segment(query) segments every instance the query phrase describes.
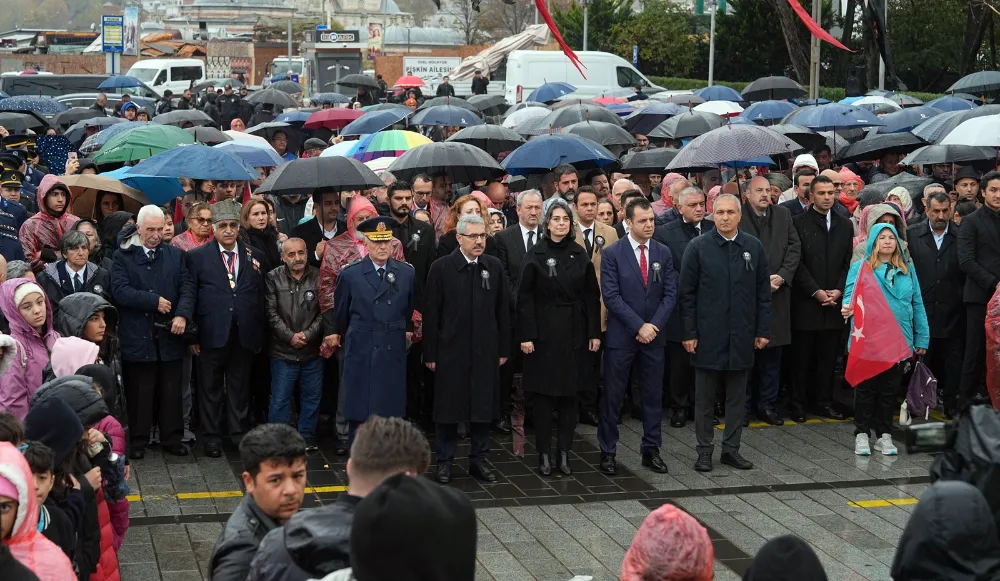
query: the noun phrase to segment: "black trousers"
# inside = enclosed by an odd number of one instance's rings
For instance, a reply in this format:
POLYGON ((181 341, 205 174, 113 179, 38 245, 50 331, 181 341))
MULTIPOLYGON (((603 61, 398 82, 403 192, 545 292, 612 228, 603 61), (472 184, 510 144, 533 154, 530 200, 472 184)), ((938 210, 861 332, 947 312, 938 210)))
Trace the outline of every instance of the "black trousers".
POLYGON ((271 388, 272 381, 271 377, 270 358, 263 352, 257 357, 253 357, 249 377, 249 415, 254 424, 267 423, 270 404, 271 388))
MULTIPOLYGON (((436 432, 436 459, 438 465, 453 462, 455 449, 459 438, 458 433, 458 424, 446 424, 438 423, 435 428, 436 432)), ((477 423, 469 422, 470 449, 469 458, 470 465, 476 463, 484 463, 490 451, 490 423, 477 423)))
POLYGON ((943 392, 945 406, 951 409, 955 409, 959 392, 959 385, 962 377, 963 361, 965 346, 965 338, 963 334, 952 338, 932 338, 926 357, 926 363, 937 379, 939 386, 943 392))
POLYGON ((202 436, 207 442, 219 442, 224 435, 229 435, 236 444, 248 428, 249 377, 253 353, 241 345, 235 330, 226 345, 215 349, 202 349, 200 359, 200 379, 198 397, 200 412, 202 436))
POLYGON ((123 378, 126 390, 128 419, 132 450, 143 450, 149 443, 150 431, 154 421, 158 424, 161 443, 165 446, 175 446, 180 445, 183 432, 183 419, 181 395, 182 373, 182 361, 123 362, 123 378))
POLYGON ((959 389, 959 405, 967 401, 980 390, 984 384, 985 376, 986 341, 985 332, 986 305, 966 303, 966 337, 961 378, 959 389))
POLYGON ((585 351, 582 355, 582 368, 580 378, 580 384, 577 394, 578 405, 580 413, 591 412, 597 413, 597 406, 599 399, 601 376, 601 363, 603 352, 603 346, 596 352, 585 351))
POLYGON ((668 379, 668 385, 665 391, 665 403, 664 408, 669 408, 675 410, 689 410, 693 405, 695 386, 695 374, 694 369, 691 365, 691 355, 683 347, 682 343, 667 341, 667 348, 668 374, 664 374, 668 379))
POLYGON ((519 342, 513 341, 511 349, 511 355, 506 363, 500 367, 500 412, 501 416, 508 416, 511 414, 512 404, 513 382, 515 375, 521 373, 523 364, 523 356, 519 342))
POLYGON ((534 426, 536 434, 536 447, 539 453, 550 453, 553 424, 552 413, 555 409, 558 413, 557 450, 569 452, 571 447, 574 431, 577 424, 577 403, 575 397, 559 397, 535 393, 531 393, 526 396, 531 399, 534 416, 534 426))
POLYGON ((842 331, 838 330, 804 331, 793 331, 792 351, 795 363, 791 394, 791 406, 793 410, 805 411, 810 406, 818 408, 827 408, 831 405, 834 380, 834 370, 838 353, 845 348, 846 343, 841 342, 842 331))
POLYGON ((898 408, 896 392, 903 375, 903 364, 897 364, 889 369, 874 377, 860 383, 854 388, 854 411, 856 428, 855 435, 862 433, 873 434, 877 438, 886 433, 891 434, 894 413, 898 408))

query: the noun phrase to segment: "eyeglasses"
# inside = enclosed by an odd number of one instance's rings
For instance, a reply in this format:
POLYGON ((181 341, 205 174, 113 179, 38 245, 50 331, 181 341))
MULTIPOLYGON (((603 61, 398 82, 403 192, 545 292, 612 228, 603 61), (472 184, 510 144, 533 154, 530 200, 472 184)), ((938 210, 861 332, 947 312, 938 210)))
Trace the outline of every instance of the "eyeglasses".
POLYGON ((203 224, 208 223, 212 220, 210 218, 206 218, 194 217, 196 218, 191 218, 190 221, 203 224))
POLYGON ((461 236, 475 240, 485 240, 488 234, 484 233, 480 233, 482 234, 460 234, 460 237, 461 236))

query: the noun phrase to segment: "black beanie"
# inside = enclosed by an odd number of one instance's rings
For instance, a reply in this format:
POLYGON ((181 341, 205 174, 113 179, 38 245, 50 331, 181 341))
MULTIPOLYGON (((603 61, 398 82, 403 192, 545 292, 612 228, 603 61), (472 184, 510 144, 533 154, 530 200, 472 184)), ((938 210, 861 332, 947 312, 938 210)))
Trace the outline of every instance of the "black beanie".
POLYGON ((743 581, 827 581, 827 576, 817 555, 805 541, 794 535, 784 535, 770 540, 758 551, 752 563, 743 576, 743 581))
POLYGON ((59 468, 75 449, 83 434, 84 428, 75 411, 63 400, 54 397, 43 400, 32 406, 25 418, 25 439, 41 442, 50 448, 53 453, 54 467, 59 468))
POLYGON ((356 581, 471 581, 475 576, 477 521, 473 507, 463 492, 434 483, 425 477, 412 477, 400 474, 386 480, 359 503, 355 513, 351 533, 351 563, 356 581))

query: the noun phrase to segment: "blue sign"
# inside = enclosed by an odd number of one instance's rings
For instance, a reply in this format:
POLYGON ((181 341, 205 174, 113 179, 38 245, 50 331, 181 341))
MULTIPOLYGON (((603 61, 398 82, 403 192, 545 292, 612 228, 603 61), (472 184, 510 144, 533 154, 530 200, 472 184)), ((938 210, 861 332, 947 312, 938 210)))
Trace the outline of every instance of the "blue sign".
POLYGON ((294 81, 292 82, 298 83, 300 82, 300 78, 299 74, 294 73, 290 73, 289 76, 289 80, 294 81))
POLYGON ((632 63, 634 67, 638 67, 638 47, 637 45, 633 45, 632 56, 632 63))
POLYGON ((102 50, 106 53, 122 53, 124 50, 124 17, 120 16, 102 15, 102 50))

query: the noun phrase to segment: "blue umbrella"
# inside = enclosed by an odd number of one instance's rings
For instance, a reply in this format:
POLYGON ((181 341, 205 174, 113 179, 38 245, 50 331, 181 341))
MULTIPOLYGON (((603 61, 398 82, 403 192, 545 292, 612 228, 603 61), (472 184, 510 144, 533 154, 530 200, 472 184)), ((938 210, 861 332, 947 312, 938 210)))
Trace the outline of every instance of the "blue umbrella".
POLYGON ((480 125, 484 123, 482 119, 470 110, 461 107, 450 105, 437 105, 418 111, 411 120, 411 125, 466 127, 476 125, 480 125))
POLYGON ((606 106, 607 109, 622 117, 626 117, 632 114, 638 110, 632 106, 625 104, 613 103, 606 106))
POLYGON ((945 112, 967 110, 972 109, 978 106, 973 102, 960 98, 949 95, 935 99, 925 105, 945 112))
POLYGON ((291 77, 286 73, 280 73, 275 75, 274 75, 269 79, 271 83, 278 82, 284 80, 291 80, 291 77))
POLYGON ((69 139, 64 135, 39 135, 36 139, 36 148, 41 158, 44 162, 50 173, 57 175, 62 175, 65 171, 65 166, 68 159, 68 152, 75 150, 69 139))
POLYGON ((98 88, 101 89, 109 89, 130 88, 143 86, 143 82, 133 77, 125 75, 112 75, 100 84, 98 88))
POLYGON ((625 118, 625 127, 630 133, 647 135, 654 128, 668 118, 689 110, 674 103, 654 103, 639 109, 636 112, 625 118))
POLYGON ((407 108, 401 109, 387 109, 378 111, 368 112, 362 116, 348 124, 341 130, 340 135, 347 136, 365 135, 378 132, 391 126, 403 120, 413 112, 407 108))
POLYGON ((777 164, 768 156, 762 156, 745 160, 735 161, 735 167, 739 168, 766 166, 773 166, 777 164))
POLYGON ((516 149, 503 160, 501 167, 511 175, 520 175, 548 171, 562 164, 571 164, 580 169, 590 169, 602 167, 616 162, 617 158, 604 147, 589 139, 568 135, 543 135, 532 139, 516 149))
POLYGON ((878 129, 879 134, 904 132, 913 130, 917 126, 930 119, 941 114, 943 112, 930 106, 921 106, 903 109, 893 113, 884 116, 880 119, 884 123, 884 127, 878 129))
POLYGON ((787 101, 770 100, 753 103, 740 114, 740 117, 745 118, 760 124, 767 125, 778 122, 782 119, 789 113, 797 109, 797 106, 787 101))
POLYGON ((314 112, 298 111, 294 111, 292 112, 284 113, 275 118, 273 122, 278 122, 287 123, 291 125, 296 125, 301 128, 301 125, 305 123, 312 114, 314 112))
POLYGON ((83 120, 69 127, 64 135, 73 143, 81 142, 84 138, 87 127, 99 127, 99 131, 109 126, 127 122, 125 119, 114 117, 97 117, 83 120))
POLYGON ((120 133, 139 127, 147 126, 148 123, 141 121, 124 121, 110 126, 87 138, 80 147, 80 154, 89 155, 97 152, 109 141, 120 133))
POLYGON ((151 204, 162 205, 184 195, 184 190, 176 178, 137 175, 133 176, 129 174, 130 167, 126 166, 113 171, 100 173, 100 175, 116 179, 128 186, 143 192, 151 204))
POLYGON ((730 125, 755 125, 754 121, 744 117, 739 116, 735 116, 727 119, 727 123, 730 125))
POLYGON ((738 103, 744 100, 743 96, 737 91, 723 85, 715 85, 704 88, 694 91, 694 93, 706 101, 729 101, 738 103))
POLYGON ((285 160, 279 156, 271 147, 267 148, 247 145, 248 142, 234 141, 230 141, 213 146, 217 149, 220 149, 231 155, 240 159, 247 165, 253 167, 274 167, 284 164, 285 160))
POLYGON ((350 98, 339 93, 333 92, 327 92, 323 93, 320 93, 309 98, 311 103, 316 103, 345 104, 350 102, 350 98))
POLYGON ((806 106, 793 111, 783 119, 782 123, 790 123, 807 127, 816 130, 830 130, 863 127, 883 126, 883 122, 872 113, 864 109, 857 107, 834 103, 825 105, 806 106))
POLYGON ((552 82, 543 84, 529 94, 527 101, 542 102, 554 101, 563 97, 576 91, 576 87, 571 84, 563 82, 552 82))
POLYGON ((68 110, 68 106, 50 97, 42 96, 23 95, 0 99, 0 111, 32 111, 42 114, 56 114, 68 110))
POLYGON ((130 175, 143 175, 160 177, 223 180, 253 180, 259 176, 255 168, 247 164, 240 158, 230 154, 224 149, 213 148, 202 144, 184 145, 158 153, 140 162, 129 170, 130 175))
POLYGON ((851 105, 855 102, 863 98, 862 96, 854 96, 850 97, 846 97, 843 99, 839 101, 839 103, 847 105, 851 105))

